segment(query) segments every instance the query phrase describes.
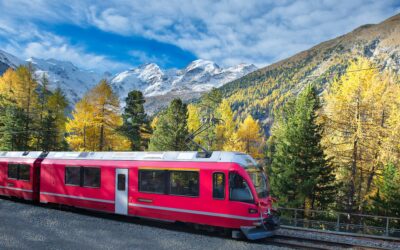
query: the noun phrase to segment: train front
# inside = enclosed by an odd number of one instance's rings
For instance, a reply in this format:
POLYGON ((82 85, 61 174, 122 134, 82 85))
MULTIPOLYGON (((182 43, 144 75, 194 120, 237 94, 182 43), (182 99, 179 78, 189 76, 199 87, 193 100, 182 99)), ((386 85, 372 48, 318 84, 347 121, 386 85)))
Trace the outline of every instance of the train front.
POLYGON ((249 185, 249 190, 252 194, 253 198, 252 200, 255 204, 257 208, 254 212, 258 214, 260 219, 254 222, 252 226, 242 226, 241 229, 242 233, 250 240, 254 240, 273 236, 275 232, 279 227, 279 217, 276 210, 273 208, 273 204, 276 200, 272 197, 271 197, 268 179, 262 166, 256 163, 252 157, 248 155, 241 156, 245 159, 246 164, 240 164, 245 171, 244 175, 247 175, 246 178, 249 185))

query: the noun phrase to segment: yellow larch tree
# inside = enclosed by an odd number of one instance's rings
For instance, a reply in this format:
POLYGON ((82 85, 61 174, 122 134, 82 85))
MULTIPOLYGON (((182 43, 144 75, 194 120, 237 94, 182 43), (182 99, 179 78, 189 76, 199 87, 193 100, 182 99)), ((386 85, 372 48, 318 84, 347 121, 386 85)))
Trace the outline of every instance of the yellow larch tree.
POLYGON ((235 126, 236 126, 234 118, 234 115, 230 106, 230 104, 227 99, 223 99, 223 100, 217 109, 217 114, 218 114, 221 121, 216 127, 216 132, 215 130, 216 138, 216 146, 218 150, 222 150, 223 149, 225 144, 228 144, 228 141, 232 136, 235 131, 235 126))
POLYGON ((10 69, 6 71, 0 82, 0 91, 8 100, 13 102, 16 106, 22 110, 24 114, 23 122, 24 124, 24 128, 21 134, 25 136, 24 140, 26 141, 27 145, 24 150, 28 150, 36 145, 36 133, 38 129, 43 129, 37 127, 37 118, 39 110, 38 95, 37 91, 38 85, 33 73, 33 68, 31 64, 24 66, 19 66, 15 71, 10 69))
POLYGON ((226 140, 224 145, 223 148, 224 151, 235 151, 239 152, 244 151, 242 143, 239 140, 238 135, 235 131, 234 133, 232 133, 230 137, 226 140))
POLYGON ((390 85, 386 94, 388 95, 384 98, 387 100, 386 103, 389 107, 389 112, 384 116, 387 117, 387 121, 385 125, 387 133, 385 138, 383 139, 382 154, 381 152, 382 161, 399 165, 400 161, 400 82, 394 82, 395 77, 391 75, 386 75, 389 77, 390 85))
POLYGON ((156 115, 154 118, 153 116, 152 122, 151 120, 150 126, 154 132, 155 128, 156 129, 159 119, 158 115, 157 117, 156 115))
POLYGON ((130 146, 129 140, 116 131, 122 124, 122 118, 120 114, 119 104, 119 100, 106 80, 102 80, 99 84, 89 91, 81 101, 77 103, 75 111, 73 113, 73 118, 69 120, 66 127, 69 134, 67 140, 73 150, 84 150, 101 151, 105 150, 109 151, 118 150, 128 150, 130 146))
POLYGON ((19 107, 23 108, 27 114, 28 118, 31 118, 34 109, 38 107, 38 95, 36 91, 38 87, 38 84, 35 78, 34 78, 32 65, 29 64, 28 66, 21 66, 17 68, 15 72, 16 74, 16 78, 13 82, 13 91, 12 89, 13 94, 12 98, 15 100, 19 107))
MULTIPOLYGON (((196 131, 200 128, 201 125, 200 112, 199 108, 197 107, 193 104, 189 104, 187 107, 188 111, 188 118, 187 122, 188 130, 189 133, 192 133, 196 131)), ((196 136, 194 139, 195 142, 201 145, 202 143, 203 145, 202 137, 200 136, 196 136)))
POLYGON ((247 153, 254 157, 254 158, 258 158, 262 157, 263 153, 264 143, 264 138, 259 123, 249 114, 244 121, 239 125, 237 132, 232 134, 227 144, 224 148, 224 150, 237 151, 247 153))
POLYGON ((14 89, 16 84, 17 78, 16 72, 11 68, 8 68, 0 78, 0 95, 4 97, 9 99, 12 98, 14 89))
POLYGON ((69 118, 66 126, 66 130, 68 134, 67 141, 70 147, 74 150, 82 151, 86 151, 95 150, 97 141, 95 136, 93 111, 94 107, 90 104, 88 96, 84 96, 78 103, 76 103, 74 111, 72 113, 72 118, 69 118))
POLYGON ((343 191, 343 206, 348 211, 362 211, 366 200, 372 191, 373 181, 378 171, 383 167, 382 158, 382 147, 388 134, 387 124, 393 100, 392 90, 389 78, 379 72, 375 64, 364 58, 359 58, 350 64, 346 73, 333 83, 325 94, 325 104, 321 118, 325 124, 323 140, 327 155, 332 158, 337 168, 337 178, 346 185, 343 191))

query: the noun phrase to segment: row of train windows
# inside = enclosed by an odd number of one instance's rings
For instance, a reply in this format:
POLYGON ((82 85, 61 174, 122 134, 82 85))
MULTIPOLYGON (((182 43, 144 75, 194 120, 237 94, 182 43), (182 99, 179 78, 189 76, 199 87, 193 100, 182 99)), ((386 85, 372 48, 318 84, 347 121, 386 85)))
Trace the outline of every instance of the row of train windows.
MULTIPOLYGON (((199 171, 180 171, 158 170, 139 170, 139 191, 142 192, 177 195, 195 197, 199 196, 199 171)), ((92 167, 67 166, 65 169, 65 184, 68 185, 84 187, 99 188, 101 181, 101 172, 100 168, 92 167)), ((230 199, 245 201, 252 200, 251 194, 247 185, 243 178, 239 175, 235 174, 230 174, 230 199)), ((8 178, 12 179, 30 181, 30 166, 25 164, 8 164, 8 178)), ((213 174, 212 180, 213 190, 213 198, 218 199, 225 199, 225 174, 218 172, 213 174)))
POLYGON ((22 180, 29 181, 30 179, 30 166, 25 164, 8 164, 8 178, 11 179, 22 180))
POLYGON ((142 192, 177 195, 195 197, 199 196, 199 172, 195 171, 177 171, 155 170, 139 170, 139 191, 142 192))
MULTIPOLYGON (((199 171, 177 171, 155 170, 139 170, 139 191, 142 192, 177 195, 195 197, 199 196, 199 171)), ((101 180, 100 168, 86 167, 65 167, 65 184, 68 185, 99 188, 101 180)), ((217 199, 224 199, 225 195, 225 174, 221 173, 213 173, 213 197, 217 199)))

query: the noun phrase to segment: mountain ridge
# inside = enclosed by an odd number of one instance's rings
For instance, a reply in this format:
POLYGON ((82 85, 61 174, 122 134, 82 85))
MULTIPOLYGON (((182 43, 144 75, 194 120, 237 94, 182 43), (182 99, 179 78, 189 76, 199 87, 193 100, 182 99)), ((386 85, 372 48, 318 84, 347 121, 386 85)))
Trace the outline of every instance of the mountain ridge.
POLYGON ((223 97, 229 100, 237 117, 242 119, 249 114, 261 121, 267 132, 273 121, 273 112, 291 96, 296 95, 309 83, 315 84, 320 91, 324 91, 332 80, 332 75, 339 75, 343 74, 350 61, 360 56, 367 57, 382 69, 387 69, 400 73, 400 13, 377 24, 370 24, 361 26, 348 33, 318 44, 307 50, 298 53, 290 57, 254 71, 225 85, 218 89, 222 93, 223 97))
POLYGON ((119 97, 122 105, 124 105, 124 101, 128 92, 132 90, 139 90, 143 92, 146 98, 157 99, 161 102, 151 101, 146 104, 146 111, 153 113, 167 105, 172 96, 181 96, 185 101, 198 97, 203 93, 240 77, 255 70, 255 66, 251 64, 241 64, 226 68, 223 68, 211 61, 200 59, 195 60, 182 69, 163 69, 154 63, 147 63, 113 75, 108 73, 100 74, 93 71, 85 70, 81 69, 68 61, 62 61, 54 59, 44 59, 32 57, 24 61, 6 52, 0 50, 0 75, 9 67, 15 68, 19 65, 30 63, 34 66, 36 79, 37 78, 39 82, 45 73, 49 79, 49 89, 52 91, 59 86, 65 93, 72 105, 79 101, 85 93, 97 84, 102 79, 107 79, 119 97))

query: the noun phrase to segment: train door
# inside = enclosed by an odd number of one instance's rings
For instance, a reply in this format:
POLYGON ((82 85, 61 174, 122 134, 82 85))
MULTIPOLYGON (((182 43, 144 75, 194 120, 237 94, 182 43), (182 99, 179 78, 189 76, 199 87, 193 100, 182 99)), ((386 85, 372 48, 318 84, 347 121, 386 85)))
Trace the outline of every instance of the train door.
POLYGON ((126 215, 128 212, 128 169, 116 169, 115 198, 115 213, 120 214, 126 215))

